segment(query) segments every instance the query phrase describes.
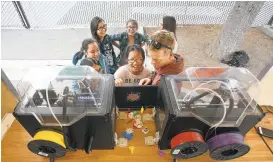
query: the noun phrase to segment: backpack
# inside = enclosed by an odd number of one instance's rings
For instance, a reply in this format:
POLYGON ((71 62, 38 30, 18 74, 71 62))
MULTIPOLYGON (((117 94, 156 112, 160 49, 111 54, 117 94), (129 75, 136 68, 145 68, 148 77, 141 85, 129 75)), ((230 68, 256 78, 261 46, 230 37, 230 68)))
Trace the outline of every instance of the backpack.
POLYGON ((246 67, 248 62, 249 62, 249 57, 245 51, 241 50, 242 51, 237 51, 233 52, 230 56, 230 59, 228 61, 222 60, 221 59, 221 63, 224 63, 230 66, 241 67, 246 67))
POLYGON ((78 62, 78 60, 82 59, 82 58, 84 55, 85 54, 81 51, 80 51, 75 54, 74 55, 72 59, 73 66, 74 64, 75 66, 78 62))

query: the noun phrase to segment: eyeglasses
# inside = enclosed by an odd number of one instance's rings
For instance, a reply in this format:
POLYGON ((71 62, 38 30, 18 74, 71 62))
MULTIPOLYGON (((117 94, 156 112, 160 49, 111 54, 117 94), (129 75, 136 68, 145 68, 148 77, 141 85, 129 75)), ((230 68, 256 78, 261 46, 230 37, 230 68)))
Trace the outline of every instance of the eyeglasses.
POLYGON ((128 63, 135 63, 133 62, 142 63, 143 61, 143 59, 141 58, 137 58, 139 59, 130 59, 129 58, 128 63))
POLYGON ((138 28, 135 26, 127 26, 128 29, 132 29, 136 30, 138 28))
POLYGON ((168 46, 160 44, 160 43, 154 40, 150 40, 147 42, 148 46, 152 46, 150 45, 154 46, 152 47, 158 50, 164 47, 165 48, 172 50, 172 48, 168 46))
POLYGON ((98 30, 101 31, 104 29, 106 30, 107 28, 107 24, 103 24, 105 25, 101 27, 98 27, 98 30))

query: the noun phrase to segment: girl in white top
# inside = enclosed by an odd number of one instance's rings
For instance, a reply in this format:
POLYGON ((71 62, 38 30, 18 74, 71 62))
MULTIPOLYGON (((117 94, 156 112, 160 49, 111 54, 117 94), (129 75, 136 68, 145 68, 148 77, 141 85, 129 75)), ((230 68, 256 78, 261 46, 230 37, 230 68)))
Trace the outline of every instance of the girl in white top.
POLYGON ((145 57, 144 51, 141 46, 134 44, 135 45, 128 46, 125 55, 126 53, 126 57, 128 60, 128 64, 125 65, 118 68, 114 75, 115 81, 115 85, 118 86, 133 86, 138 85, 139 81, 144 78, 151 78, 152 73, 151 72, 149 69, 143 66, 145 58, 145 57))
POLYGON ((164 16, 161 24, 161 30, 166 30, 170 32, 172 32, 175 42, 174 49, 172 51, 173 53, 177 53, 178 47, 178 45, 176 35, 176 19, 172 16, 164 16))

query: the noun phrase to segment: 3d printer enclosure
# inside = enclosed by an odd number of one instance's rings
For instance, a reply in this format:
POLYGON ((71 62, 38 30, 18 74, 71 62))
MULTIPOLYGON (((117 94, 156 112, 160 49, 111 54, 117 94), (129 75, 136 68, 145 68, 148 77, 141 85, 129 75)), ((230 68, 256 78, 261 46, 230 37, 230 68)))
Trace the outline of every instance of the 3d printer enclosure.
MULTIPOLYGON (((194 117, 185 117, 177 116, 175 110, 177 110, 177 106, 170 82, 168 81, 175 75, 165 75, 167 76, 162 76, 158 90, 158 98, 157 103, 155 120, 157 131, 159 131, 160 139, 158 144, 160 149, 165 150, 171 148, 170 143, 171 139, 176 135, 182 132, 187 131, 197 131, 205 137, 206 133, 209 131, 210 126, 194 117), (160 113, 158 113, 159 109, 164 113, 164 120, 160 121, 159 117, 160 113)), ((244 135, 252 129, 252 127, 256 125, 264 116, 264 114, 259 106, 256 108, 261 112, 262 116, 252 115, 248 115, 244 118, 242 122, 238 128, 235 127, 223 127, 225 128, 217 127, 218 132, 221 132, 221 130, 228 132, 238 131, 239 128, 240 133, 244 135)))
MULTIPOLYGON (((114 135, 116 127, 116 117, 114 89, 114 79, 112 75, 109 75, 104 90, 105 99, 102 103, 101 107, 106 110, 104 115, 91 115, 87 112, 86 116, 85 116, 71 125, 66 127, 68 128, 68 133, 67 135, 71 141, 69 142, 73 145, 78 149, 84 150, 87 146, 89 140, 93 135, 92 150, 97 149, 99 150, 104 149, 113 149, 115 145, 114 139, 114 135)), ((41 125, 37 119, 31 114, 26 115, 22 114, 17 114, 16 109, 22 105, 22 101, 17 104, 17 105, 13 113, 14 116, 30 135, 34 137, 35 133, 40 130, 47 129, 54 130, 59 132, 63 132, 60 126, 45 126, 41 125)))
MULTIPOLYGON (((112 76, 107 80, 105 90, 104 88, 105 99, 102 103, 102 108, 105 108, 106 112, 102 115, 94 115, 88 114, 79 120, 68 127, 68 135, 71 142, 78 149, 85 149, 91 136, 93 137, 92 149, 113 149, 115 145, 114 139, 116 115, 115 104, 114 83, 114 79, 112 76)), ((160 139, 158 144, 160 149, 164 150, 166 149, 170 149, 170 142, 173 137, 178 134, 185 131, 199 131, 203 136, 209 131, 210 126, 194 117, 179 116, 176 114, 177 106, 170 82, 169 81, 174 75, 170 75, 168 76, 162 76, 157 94, 157 100, 155 101, 156 109, 155 120, 157 131, 159 131, 160 139), (159 116, 160 116, 159 109, 164 113, 164 120, 160 121, 159 116)), ((21 106, 22 102, 19 102, 13 114, 20 123, 26 130, 33 137, 37 131, 44 129, 52 129, 62 132, 61 127, 47 126, 42 126, 32 114, 26 115, 16 114, 16 109, 21 106)), ((260 107, 257 106, 258 111, 260 111, 261 116, 253 115, 247 115, 243 120, 239 127, 231 127, 217 128, 218 131, 225 130, 225 132, 239 131, 240 133, 244 135, 265 116, 264 115, 260 107)))

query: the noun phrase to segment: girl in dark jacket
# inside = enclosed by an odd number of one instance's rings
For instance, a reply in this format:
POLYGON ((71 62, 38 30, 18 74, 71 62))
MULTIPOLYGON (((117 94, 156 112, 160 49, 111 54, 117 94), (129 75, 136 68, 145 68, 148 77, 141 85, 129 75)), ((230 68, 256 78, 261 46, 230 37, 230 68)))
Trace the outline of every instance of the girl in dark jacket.
POLYGON ((116 57, 113 46, 112 41, 109 35, 106 34, 107 29, 107 25, 103 19, 99 17, 94 17, 91 21, 90 27, 93 38, 98 42, 100 51, 101 53, 105 58, 108 65, 109 71, 110 74, 114 74, 117 69, 117 64, 116 57))
POLYGON ((120 43, 116 46, 120 49, 120 53, 118 57, 118 62, 119 66, 122 66, 128 63, 128 61, 125 55, 126 55, 126 51, 127 47, 135 44, 141 46, 141 48, 144 44, 144 43, 148 41, 148 37, 142 34, 137 32, 138 30, 138 23, 137 21, 133 19, 129 19, 126 23, 126 25, 127 31, 119 34, 115 34, 110 36, 112 41, 117 41, 120 43))

